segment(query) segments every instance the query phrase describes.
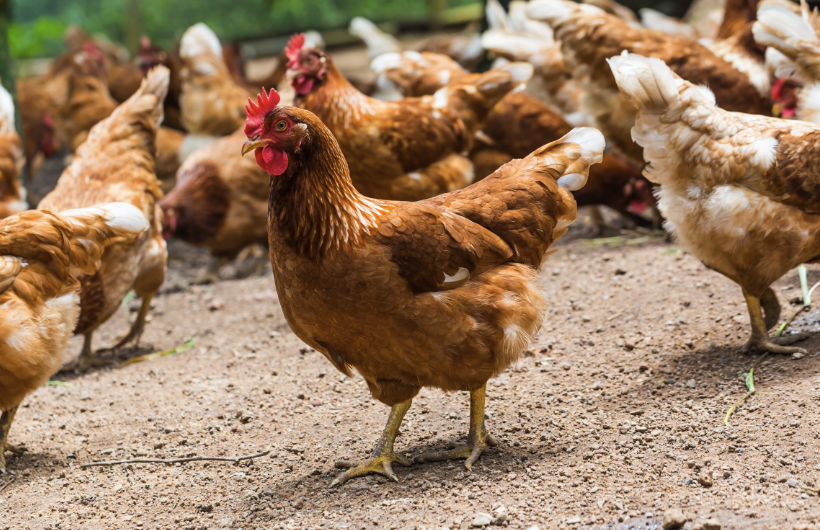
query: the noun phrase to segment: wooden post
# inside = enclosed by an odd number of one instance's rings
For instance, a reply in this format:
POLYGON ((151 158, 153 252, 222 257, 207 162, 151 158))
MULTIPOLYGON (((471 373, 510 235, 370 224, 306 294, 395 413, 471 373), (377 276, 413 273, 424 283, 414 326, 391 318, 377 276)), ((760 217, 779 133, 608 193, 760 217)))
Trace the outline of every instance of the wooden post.
MULTIPOLYGON (((24 137, 22 127, 21 115, 19 108, 16 92, 15 80, 9 42, 8 31, 11 20, 11 0, 0 0, 0 79, 4 88, 8 91, 12 98, 14 105, 15 127, 20 137, 21 146, 25 153, 24 137)), ((21 171, 19 177, 21 188, 28 192, 28 184, 29 180, 24 176, 31 170, 27 167, 25 171, 21 171)))

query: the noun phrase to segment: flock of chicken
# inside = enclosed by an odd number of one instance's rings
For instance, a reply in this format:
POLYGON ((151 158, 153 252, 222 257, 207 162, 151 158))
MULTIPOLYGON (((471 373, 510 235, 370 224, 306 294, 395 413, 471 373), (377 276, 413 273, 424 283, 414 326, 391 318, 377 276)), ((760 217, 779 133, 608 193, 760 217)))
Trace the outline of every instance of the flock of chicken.
POLYGON ((164 281, 167 238, 177 238, 210 250, 218 266, 257 242, 268 246, 281 307, 293 331, 343 373, 360 372, 374 397, 392 408, 387 426, 369 460, 336 464, 347 469, 333 484, 374 472, 397 479, 391 465, 414 463, 393 451, 394 439, 415 395, 425 386, 471 393, 470 429, 466 446, 417 456, 415 462, 465 458, 468 469, 495 440, 483 425, 486 382, 517 360, 541 325, 548 305, 538 281, 540 264, 576 217, 578 205, 610 205, 634 224, 660 223, 709 267, 741 285, 753 324, 748 348, 780 353, 801 351, 787 345, 805 338, 801 333, 770 339, 767 331, 779 322, 780 304, 769 285, 795 266, 820 260, 820 124, 820 15, 785 0, 727 0, 716 33, 645 10, 641 20, 611 0, 550 0, 512 1, 509 14, 488 0, 489 29, 479 41, 497 63, 487 72, 474 74, 476 37, 433 41, 427 48, 448 52, 408 51, 365 19, 355 19, 350 29, 368 43, 377 77, 374 85, 358 87, 345 78, 315 36, 294 35, 269 79, 246 80, 239 55, 201 23, 189 28, 174 55, 144 43, 135 62, 122 61, 116 49, 75 32, 68 41, 72 51, 56 61, 48 75, 18 83, 27 152, 23 153, 15 132, 11 97, 0 93, 0 168, 4 181, 0 245, 0 470, 4 469, 8 430, 20 401, 60 368, 67 339, 80 332, 86 337, 79 367, 94 363, 92 335, 132 289, 143 301, 132 329, 117 346, 140 339, 152 298, 164 281), (28 211, 16 177, 25 159, 31 170, 62 147, 72 156, 55 189, 28 211))

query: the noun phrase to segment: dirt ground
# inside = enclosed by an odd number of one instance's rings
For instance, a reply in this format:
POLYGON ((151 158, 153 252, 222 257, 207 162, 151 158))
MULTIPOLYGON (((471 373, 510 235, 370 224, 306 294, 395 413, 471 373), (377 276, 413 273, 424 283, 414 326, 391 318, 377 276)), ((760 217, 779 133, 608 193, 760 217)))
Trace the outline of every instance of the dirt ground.
MULTIPOLYGON (((802 358, 769 355, 757 367, 755 380, 759 393, 741 405, 726 428, 723 415, 746 391, 741 376, 758 357, 738 352, 749 333, 749 320, 739 287, 659 238, 564 242, 543 268, 552 309, 535 343, 521 362, 488 384, 488 428, 502 439, 467 473, 460 462, 395 467, 399 484, 375 475, 330 491, 335 459, 366 457, 379 436, 389 409, 371 399, 361 378, 347 379, 291 333, 279 307, 269 265, 256 274, 253 258, 223 270, 224 277, 252 275, 205 286, 190 285, 208 263, 207 255, 173 244, 168 281, 157 299, 141 347, 120 352, 120 360, 177 347, 194 338, 195 348, 156 359, 54 378, 65 383, 44 386, 24 401, 9 439, 28 448, 23 456, 8 455, 9 474, 0 479, 0 529, 260 529, 264 528, 391 529, 464 529, 481 522, 521 529, 654 529, 670 508, 680 508, 690 528, 820 529, 820 456, 817 451, 820 421, 820 334, 802 344, 810 353, 802 358), (267 456, 240 463, 136 464, 80 469, 80 463, 137 457, 240 456, 268 450, 267 456)), ((411 456, 466 437, 468 396, 424 389, 412 405, 397 442, 398 450, 411 456)), ((137 306, 134 299, 97 335, 95 347, 110 344, 124 331, 137 306)), ((795 310, 800 285, 795 271, 775 284, 786 316, 795 310)), ((792 329, 820 331, 820 310, 800 315, 792 329)), ((820 266, 809 269, 810 284, 820 281, 820 266)), ((69 352, 78 354, 80 345, 75 339, 69 352)))

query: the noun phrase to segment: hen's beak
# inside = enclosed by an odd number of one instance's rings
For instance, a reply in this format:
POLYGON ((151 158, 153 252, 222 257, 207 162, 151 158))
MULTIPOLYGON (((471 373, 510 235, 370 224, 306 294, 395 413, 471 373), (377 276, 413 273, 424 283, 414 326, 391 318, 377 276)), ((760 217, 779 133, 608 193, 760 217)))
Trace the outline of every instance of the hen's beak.
POLYGON ((264 147, 268 142, 264 140, 259 140, 258 137, 250 138, 243 144, 242 149, 242 157, 249 152, 254 151, 255 149, 264 147))

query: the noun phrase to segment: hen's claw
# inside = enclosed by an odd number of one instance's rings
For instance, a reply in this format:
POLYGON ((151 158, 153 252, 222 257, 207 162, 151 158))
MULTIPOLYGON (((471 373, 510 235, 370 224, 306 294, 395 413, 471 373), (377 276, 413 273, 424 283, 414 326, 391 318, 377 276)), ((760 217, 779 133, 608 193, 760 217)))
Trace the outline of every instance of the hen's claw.
POLYGON ((799 347, 790 347, 789 345, 805 340, 811 336, 805 333, 797 333, 784 336, 761 340, 754 338, 750 339, 744 347, 743 350, 744 353, 749 353, 753 350, 760 352, 767 352, 777 354, 789 354, 798 353, 805 354, 808 352, 804 349, 799 347))
POLYGON ((486 450, 488 446, 494 447, 498 445, 498 440, 490 434, 486 434, 483 440, 472 440, 468 439, 468 443, 450 450, 432 452, 423 454, 416 458, 415 462, 420 463, 449 460, 462 459, 466 459, 465 464, 465 468, 470 472, 473 465, 486 450))
POLYGON ((335 463, 335 467, 349 470, 339 475, 331 484, 331 488, 345 482, 350 479, 374 473, 385 475, 393 481, 398 482, 398 478, 392 468, 392 463, 395 462, 403 466, 412 466, 412 461, 391 451, 390 453, 381 454, 365 461, 358 461, 340 460, 335 463))

